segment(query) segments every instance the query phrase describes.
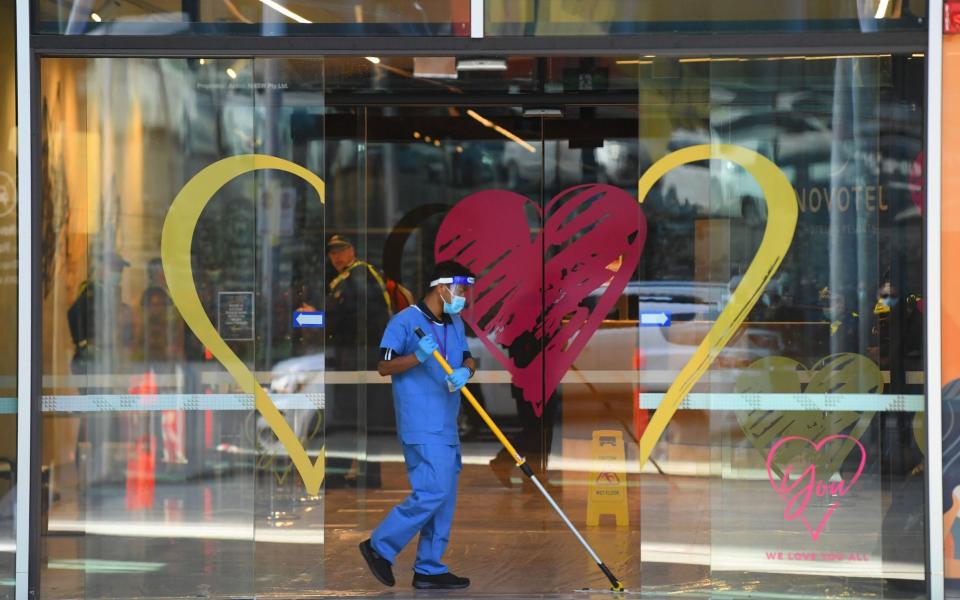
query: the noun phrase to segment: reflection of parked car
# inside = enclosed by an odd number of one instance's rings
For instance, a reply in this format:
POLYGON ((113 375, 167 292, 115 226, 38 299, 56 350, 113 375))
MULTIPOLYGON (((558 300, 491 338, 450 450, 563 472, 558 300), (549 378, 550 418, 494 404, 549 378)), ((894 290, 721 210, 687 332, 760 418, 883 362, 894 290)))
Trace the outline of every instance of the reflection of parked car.
MULTIPOLYGON (((272 378, 269 387, 271 394, 323 394, 324 388, 325 354, 318 353, 284 360, 278 363, 272 369, 272 378)), ((316 409, 284 407, 284 403, 280 403, 281 412, 299 440, 307 446, 312 438, 320 438, 322 419, 322 412, 316 409)), ((267 451, 280 450, 280 443, 259 411, 256 415, 256 438, 258 447, 267 451)))
MULTIPOLYGON (((676 130, 668 143, 668 152, 695 145, 723 142, 751 149, 773 160, 796 186, 797 171, 811 160, 811 155, 832 155, 833 132, 821 121, 810 116, 799 116, 786 112, 742 115, 714 123, 710 132, 703 130, 676 130)), ((758 223, 766 218, 766 208, 762 192, 756 180, 742 168, 730 162, 711 161, 680 165, 664 175, 662 193, 667 207, 673 205, 679 208, 692 207, 702 216, 717 218, 743 218, 752 223, 758 223)))
MULTIPOLYGON (((562 391, 564 402, 594 401, 597 394, 624 399, 632 397, 634 385, 639 382, 646 391, 663 392, 683 366, 692 356, 728 299, 728 285, 719 283, 680 281, 633 281, 628 284, 621 296, 621 302, 608 316, 575 360, 562 391), (673 323, 668 327, 638 327, 640 312, 669 312, 673 323), (636 373, 638 363, 641 371, 636 373)), ((741 332, 733 338, 714 363, 713 370, 742 368, 763 357, 780 352, 780 332, 761 323, 744 325, 741 332)), ((486 407, 492 415, 514 415, 516 411, 509 386, 499 383, 479 383, 471 387, 479 387, 486 407)), ((470 338, 470 349, 484 370, 501 370, 501 366, 478 339, 470 338)), ((714 381, 717 386, 727 385, 732 389, 733 377, 728 381, 714 381)), ((597 290, 596 297, 604 291, 597 290)))
MULTIPOLYGON (((662 192, 665 206, 683 209, 692 207, 700 215, 717 218, 739 218, 750 213, 755 199, 760 197, 759 189, 754 180, 741 169, 729 162, 720 163, 715 161, 691 163, 677 166, 662 177, 662 192)), ((671 152, 691 146, 711 143, 711 136, 704 131, 693 131, 679 130, 674 132, 667 149, 671 152)))
MULTIPOLYGON (((728 299, 728 285, 717 283, 682 281, 633 281, 628 284, 622 295, 620 305, 615 313, 608 315, 608 323, 597 332, 574 364, 577 369, 586 370, 632 369, 635 357, 644 372, 676 373, 692 356, 696 348, 704 338, 728 299), (640 313, 670 313, 671 323, 668 327, 638 327, 640 313)), ((745 366, 757 359, 769 354, 778 347, 777 334, 766 330, 759 324, 749 326, 722 351, 715 366, 722 367, 745 366)), ((645 387, 655 391, 666 391, 666 382, 661 379, 646 380, 645 387)))
POLYGON ((499 166, 502 161, 504 142, 475 141, 465 142, 449 151, 449 159, 453 167, 454 183, 471 188, 483 186, 492 187, 500 187, 500 171, 499 166))
POLYGON ((537 142, 529 144, 537 151, 533 152, 517 143, 506 144, 501 158, 505 183, 508 189, 521 192, 527 189, 539 189, 541 179, 546 187, 558 187, 593 182, 607 183, 631 189, 635 186, 641 166, 646 167, 650 160, 638 140, 615 140, 607 139, 602 146, 587 149, 571 148, 567 140, 549 140, 543 143, 537 142))
POLYGON ((603 182, 632 190, 641 174, 648 169, 651 163, 650 156, 645 145, 636 140, 606 140, 602 146, 596 149, 596 159, 603 172, 603 182))
MULTIPOLYGON (((545 175, 544 170, 544 144, 537 141, 529 143, 529 147, 516 143, 507 143, 502 154, 502 165, 506 187, 513 191, 521 192, 528 188, 538 188, 545 175)), ((556 142, 547 142, 548 147, 554 147, 556 142)))
MULTIPOLYGON (((446 155, 443 150, 428 144, 418 143, 410 143, 392 149, 396 154, 395 159, 400 173, 415 174, 428 182, 439 183, 450 181, 450 173, 446 155)), ((368 149, 369 153, 375 149, 375 145, 371 145, 368 149)), ((368 161, 376 160, 372 156, 368 156, 368 161)))

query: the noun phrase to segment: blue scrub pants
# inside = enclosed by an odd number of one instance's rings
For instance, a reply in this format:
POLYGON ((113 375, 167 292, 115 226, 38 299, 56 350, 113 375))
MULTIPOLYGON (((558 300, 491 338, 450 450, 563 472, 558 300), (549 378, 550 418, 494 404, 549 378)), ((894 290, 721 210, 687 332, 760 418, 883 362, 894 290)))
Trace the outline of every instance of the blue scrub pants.
POLYGON ((458 479, 461 468, 460 445, 430 444, 403 444, 403 451, 412 492, 402 503, 394 507, 372 534, 371 541, 374 550, 393 564, 396 556, 419 531, 420 536, 414 571, 421 574, 434 575, 448 572, 448 567, 440 561, 448 543, 454 513, 458 479))

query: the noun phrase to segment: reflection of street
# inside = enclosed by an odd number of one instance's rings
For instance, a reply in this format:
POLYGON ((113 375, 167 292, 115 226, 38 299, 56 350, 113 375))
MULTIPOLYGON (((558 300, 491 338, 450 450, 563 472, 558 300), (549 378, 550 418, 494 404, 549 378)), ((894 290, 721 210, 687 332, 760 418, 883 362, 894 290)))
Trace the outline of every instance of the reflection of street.
MULTIPOLYGON (((307 596, 375 595, 383 592, 354 553, 356 544, 409 489, 396 440, 388 434, 371 438, 367 458, 382 461, 382 489, 328 489, 322 500, 305 499, 289 487, 272 486, 245 467, 196 480, 157 482, 153 509, 127 512, 123 486, 99 484, 79 499, 68 485, 51 509, 43 598, 73 598, 83 589, 87 597, 123 597, 132 589, 149 589, 158 596, 193 596, 200 590, 213 596, 283 593, 307 596)), ((783 527, 783 506, 759 469, 734 469, 717 462, 676 453, 660 462, 668 473, 679 471, 702 476, 660 476, 648 469, 637 475, 634 444, 629 444, 627 484, 630 516, 641 528, 617 529, 610 520, 583 531, 588 541, 631 589, 645 592, 697 595, 709 577, 711 588, 754 586, 754 590, 816 594, 824 584, 823 576, 843 577, 848 592, 867 596, 881 591, 881 577, 922 580, 922 530, 899 541, 918 562, 880 561, 880 533, 874 526, 884 509, 876 476, 865 474, 856 492, 833 518, 818 547, 783 527), (871 556, 851 579, 846 563, 770 561, 764 557, 778 543, 791 551, 841 551, 871 556), (724 513, 713 512, 709 498, 722 499, 724 513), (704 476, 727 468, 724 478, 704 476)), ((569 539, 569 533, 538 494, 500 488, 485 464, 497 450, 496 442, 466 442, 454 538, 449 549, 449 564, 472 577, 471 595, 510 592, 512 596, 585 597, 570 594, 581 587, 605 588, 602 577, 569 539)), ((591 460, 570 455, 571 439, 556 440, 547 480, 562 490, 557 499, 579 527, 585 518, 591 460)), ((413 549, 400 555, 395 573, 409 573, 413 549)), ((394 597, 413 597, 402 576, 394 597)))

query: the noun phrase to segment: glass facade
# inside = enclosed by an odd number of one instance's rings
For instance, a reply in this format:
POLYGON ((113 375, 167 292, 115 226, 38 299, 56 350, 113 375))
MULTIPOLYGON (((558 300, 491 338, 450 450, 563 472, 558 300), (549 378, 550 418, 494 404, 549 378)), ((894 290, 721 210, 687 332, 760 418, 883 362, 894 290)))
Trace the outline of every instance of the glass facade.
POLYGON ((314 0, 155 0, 148 2, 132 0, 33 0, 35 31, 40 33, 72 35, 163 35, 186 34, 234 34, 264 36, 317 35, 355 36, 361 35, 410 36, 468 36, 470 32, 470 0, 420 0, 413 2, 396 2, 389 0, 342 0, 318 2, 314 0))
POLYGON ((307 491, 264 417, 257 414, 252 390, 222 367, 231 363, 265 387, 308 453, 316 455, 323 446, 323 337, 294 331, 290 314, 304 301, 307 286, 323 280, 324 265, 312 242, 323 238, 323 201, 301 178, 272 171, 251 171, 237 176, 206 198, 185 197, 181 202, 209 202, 193 221, 170 219, 174 199, 191 177, 225 157, 257 153, 287 158, 321 175, 325 171, 323 127, 308 135, 298 124, 323 121, 322 61, 126 59, 50 59, 41 64, 45 236, 50 252, 43 255, 44 316, 43 419, 55 433, 44 438, 44 455, 50 457, 56 494, 44 519, 42 592, 44 597, 111 596, 136 588, 140 595, 178 597, 204 590, 217 597, 322 588, 323 572, 316 570, 319 553, 301 550, 324 548, 323 498, 307 491), (165 227, 182 227, 194 246, 184 273, 160 244, 165 227), (192 315, 179 303, 175 285, 196 294, 203 311, 192 315), (213 335, 204 333, 196 319, 210 319, 213 335))
POLYGON ((925 29, 927 4, 924 0, 808 0, 801 2, 790 0, 748 0, 720 3, 708 0, 668 1, 601 0, 579 1, 557 0, 486 0, 485 32, 494 36, 619 35, 656 32, 757 32, 780 31, 871 31, 925 29))
POLYGON ((15 512, 17 449, 17 265, 17 136, 15 43, 16 37, 13 2, 2 2, 0 6, 0 98, 0 317, 8 325, 7 334, 0 338, 0 598, 13 598, 15 579, 15 553, 16 549, 15 512))
MULTIPOLYGON (((458 73, 451 58, 210 59, 46 58, 40 63, 43 191, 43 447, 52 496, 44 519, 42 597, 168 596, 374 591, 353 548, 407 490, 388 382, 375 373, 383 327, 399 306, 396 285, 419 297, 436 260, 459 259, 479 274, 477 302, 465 312, 471 352, 481 366, 472 388, 628 587, 653 593, 738 592, 924 596, 922 456, 923 364, 923 227, 913 166, 923 147, 923 55, 878 54, 853 57, 510 57, 501 73, 458 73), (312 462, 323 453, 324 479, 319 491, 251 392, 259 384, 312 462), (301 173, 231 166, 227 158, 255 154, 288 161, 323 179, 322 197, 301 173), (675 381, 710 340, 714 357, 663 424, 657 415, 677 399, 675 381), (326 329, 298 328, 297 311, 324 311, 326 329), (345 265, 324 243, 333 234, 349 240, 351 256, 345 265), (543 93, 592 94, 590 102, 544 104, 543 93), (755 275, 771 253, 766 237, 780 244, 779 268, 755 275), (196 175, 224 170, 220 187, 195 188, 196 175), (192 240, 181 265, 164 237, 192 240), (770 188, 762 163, 768 160, 788 187, 770 188), (184 290, 197 295, 197 311, 183 301, 184 290), (176 206, 198 204, 193 218, 176 206)), ((597 575, 476 416, 465 405, 459 423, 464 464, 451 564, 480 566, 473 588, 485 593, 571 590, 597 575), (522 560, 545 566, 533 577, 522 560)))
MULTIPOLYGON (((456 260, 478 276, 464 311, 464 344, 479 368, 467 385, 590 545, 630 591, 651 597, 927 598, 933 588, 928 498, 942 480, 946 588, 956 588, 953 399, 955 339, 949 258, 955 235, 951 210, 951 114, 944 114, 943 353, 928 345, 928 282, 926 173, 928 106, 927 2, 919 0, 676 2, 451 0, 327 2, 288 0, 32 0, 32 102, 32 181, 36 336, 34 340, 32 428, 36 540, 29 539, 30 593, 42 599, 367 596, 383 593, 356 547, 412 489, 411 448, 399 441, 394 381, 381 375, 386 324, 426 296, 436 264, 456 260), (926 430, 930 360, 942 360, 943 474, 928 470, 926 430), (613 47, 649 39, 660 49, 611 55, 613 47), (316 38, 318 48, 287 52, 283 37, 316 38), (123 48, 136 35, 160 36, 134 51, 123 48), (851 38, 843 51, 828 46, 840 32, 851 38)), ((469 596, 565 596, 580 588, 606 588, 603 575, 466 399, 457 417, 457 504, 444 562, 472 580, 469 596)), ((15 4, 0 8, 0 164, 0 314, 18 323, 15 4)), ((0 600, 17 594, 15 561, 26 544, 15 531, 17 472, 18 336, 0 338, 0 600)), ((946 40, 944 94, 955 89, 956 41, 946 40)), ((398 597, 406 597, 414 551, 397 557, 398 597)))
MULTIPOLYGON (((227 33, 274 36, 293 35, 338 35, 470 36, 471 0, 424 0, 409 3, 378 0, 315 2, 308 0, 223 0, 219 2, 196 0, 133 1, 34 0, 37 32, 73 35, 150 35, 227 33)), ((684 2, 613 0, 574 2, 563 0, 490 0, 485 3, 484 29, 491 36, 594 35, 620 35, 653 32, 796 31, 864 31, 919 30, 925 28, 926 4, 923 0, 823 0, 802 2, 749 0, 721 5, 707 0, 684 2)))

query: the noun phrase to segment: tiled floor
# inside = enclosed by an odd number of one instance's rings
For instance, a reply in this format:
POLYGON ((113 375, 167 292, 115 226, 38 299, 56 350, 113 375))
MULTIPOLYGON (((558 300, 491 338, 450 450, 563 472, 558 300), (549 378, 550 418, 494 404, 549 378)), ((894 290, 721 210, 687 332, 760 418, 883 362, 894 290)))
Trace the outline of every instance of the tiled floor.
MULTIPOLYGON (((471 578, 474 585, 463 593, 414 592, 409 586, 414 549, 411 545, 397 560, 398 586, 386 589, 369 574, 355 547, 408 490, 402 464, 384 460, 380 487, 360 490, 330 486, 323 501, 305 499, 290 489, 290 481, 244 468, 199 479, 164 482, 160 474, 152 491, 113 483, 96 486, 82 499, 66 483, 55 502, 45 546, 42 598, 276 597, 281 598, 348 597, 423 598, 611 598, 605 578, 539 495, 515 477, 512 489, 503 488, 485 463, 497 448, 490 442, 466 444, 457 515, 447 558, 453 571, 471 578), (602 590, 596 593, 578 592, 582 587, 602 590)), ((889 581, 893 578, 922 578, 922 531, 883 542, 881 525, 898 507, 884 506, 881 493, 865 477, 858 494, 850 494, 815 545, 799 523, 786 522, 769 482, 762 479, 629 474, 629 527, 616 528, 612 518, 591 529, 584 526, 587 504, 586 472, 551 471, 549 477, 559 502, 593 547, 632 593, 620 597, 721 598, 923 598, 923 581, 889 581), (807 549, 840 550, 865 559, 856 565, 772 560, 767 552, 807 549)), ((660 463, 670 472, 671 457, 660 463)))

